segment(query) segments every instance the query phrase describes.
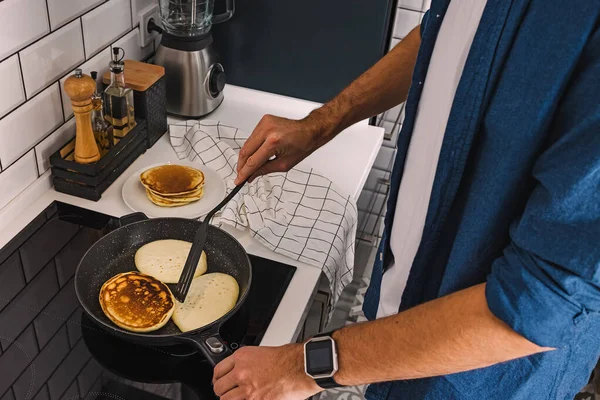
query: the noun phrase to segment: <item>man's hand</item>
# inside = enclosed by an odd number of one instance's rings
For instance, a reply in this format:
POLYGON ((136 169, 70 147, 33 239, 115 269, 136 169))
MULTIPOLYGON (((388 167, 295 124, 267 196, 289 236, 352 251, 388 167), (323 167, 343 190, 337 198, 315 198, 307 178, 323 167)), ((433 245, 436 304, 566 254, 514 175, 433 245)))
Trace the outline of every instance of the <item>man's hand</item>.
POLYGON ((302 344, 291 344, 279 347, 243 347, 217 365, 214 370, 213 382, 215 394, 223 400, 303 400, 323 390, 309 377, 304 373, 303 348, 302 344))
POLYGON ((302 120, 293 120, 269 115, 265 115, 256 127, 244 145, 239 154, 237 170, 238 175, 235 183, 239 184, 249 177, 253 179, 259 176, 274 172, 286 172, 305 158, 318 148, 320 143, 318 139, 320 132, 318 125, 312 122, 308 117, 302 120))

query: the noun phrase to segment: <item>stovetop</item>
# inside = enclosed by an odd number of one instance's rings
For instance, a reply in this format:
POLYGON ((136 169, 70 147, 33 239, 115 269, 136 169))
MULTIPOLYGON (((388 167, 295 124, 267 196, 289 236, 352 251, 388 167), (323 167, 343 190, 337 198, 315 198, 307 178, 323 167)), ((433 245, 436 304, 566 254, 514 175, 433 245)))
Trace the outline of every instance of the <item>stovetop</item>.
MULTIPOLYGON (((55 202, 39 215, 0 251, 0 400, 108 399, 112 400, 149 399, 195 400, 215 398, 210 384, 212 369, 202 356, 186 346, 152 348, 131 344, 113 336, 98 328, 84 313, 79 305, 74 289, 73 278, 79 260, 93 243, 118 226, 119 219, 63 203, 55 202)), ((294 267, 251 255, 253 282, 247 299, 242 307, 221 329, 221 336, 235 349, 241 346, 259 344, 295 272, 294 267)))

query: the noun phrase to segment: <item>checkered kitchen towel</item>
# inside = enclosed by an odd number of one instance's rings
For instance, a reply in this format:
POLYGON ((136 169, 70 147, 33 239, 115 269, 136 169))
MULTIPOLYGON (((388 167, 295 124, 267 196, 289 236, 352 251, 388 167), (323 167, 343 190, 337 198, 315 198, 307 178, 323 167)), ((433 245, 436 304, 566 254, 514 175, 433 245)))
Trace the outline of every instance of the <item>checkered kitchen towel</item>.
MULTIPOLYGON (((357 208, 354 200, 338 188, 328 179, 310 169, 295 168, 286 173, 274 173, 259 178, 244 187, 212 221, 214 225, 229 224, 240 229, 248 229, 254 237, 271 250, 302 262, 322 268, 329 280, 334 305, 345 286, 352 281, 354 262, 354 252, 357 222, 357 208)), ((235 127, 216 121, 202 121, 190 120, 169 125, 171 143, 179 158, 199 162, 219 173, 226 181, 228 190, 233 189, 239 150, 249 135, 235 127)))

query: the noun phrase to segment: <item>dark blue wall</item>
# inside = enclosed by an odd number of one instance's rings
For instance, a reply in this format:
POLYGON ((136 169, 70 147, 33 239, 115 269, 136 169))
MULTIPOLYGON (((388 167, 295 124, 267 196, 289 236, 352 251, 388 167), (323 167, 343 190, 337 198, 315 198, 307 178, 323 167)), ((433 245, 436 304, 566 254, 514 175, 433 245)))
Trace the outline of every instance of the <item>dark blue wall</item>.
MULTIPOLYGON (((230 21, 213 26, 215 45, 220 55, 230 83, 237 85, 320 102, 328 101, 360 74, 371 66, 385 53, 392 14, 396 2, 392 0, 236 0, 236 13, 230 21)), ((223 0, 216 0, 215 11, 221 10, 223 0)))

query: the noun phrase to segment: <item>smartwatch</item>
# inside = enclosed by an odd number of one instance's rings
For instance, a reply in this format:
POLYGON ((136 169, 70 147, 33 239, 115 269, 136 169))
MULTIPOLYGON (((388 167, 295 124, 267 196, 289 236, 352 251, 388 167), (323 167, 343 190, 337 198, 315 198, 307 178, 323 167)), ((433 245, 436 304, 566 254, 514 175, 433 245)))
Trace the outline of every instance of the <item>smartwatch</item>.
POLYGON ((334 379, 333 377, 338 370, 338 361, 335 341, 331 336, 332 332, 319 334, 307 341, 304 345, 304 361, 305 371, 307 375, 314 379, 319 386, 325 389, 341 387, 334 379))

